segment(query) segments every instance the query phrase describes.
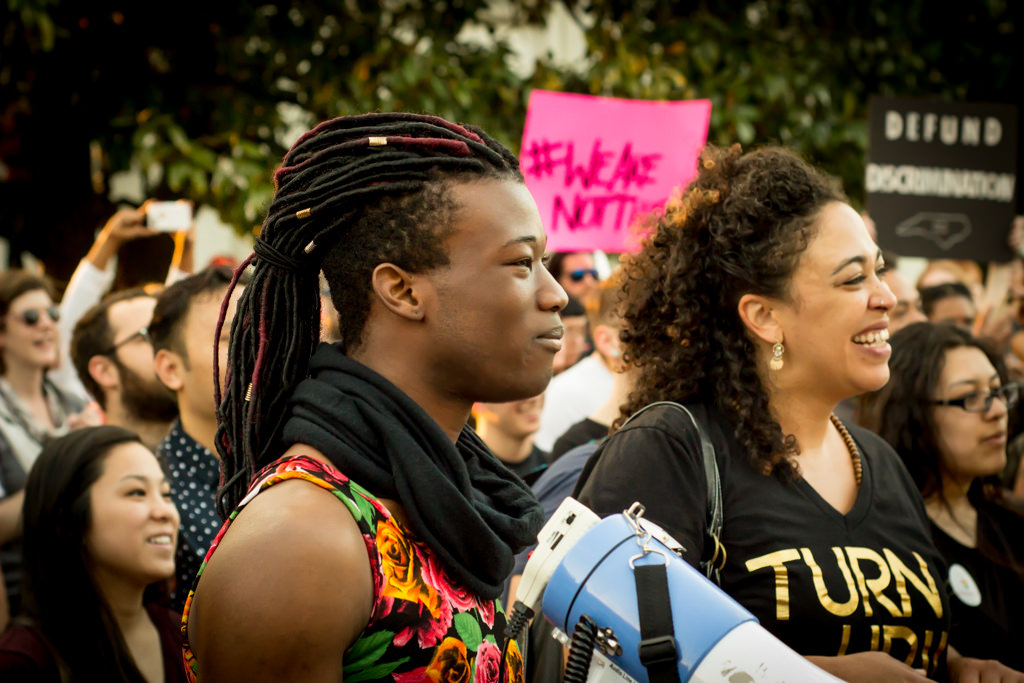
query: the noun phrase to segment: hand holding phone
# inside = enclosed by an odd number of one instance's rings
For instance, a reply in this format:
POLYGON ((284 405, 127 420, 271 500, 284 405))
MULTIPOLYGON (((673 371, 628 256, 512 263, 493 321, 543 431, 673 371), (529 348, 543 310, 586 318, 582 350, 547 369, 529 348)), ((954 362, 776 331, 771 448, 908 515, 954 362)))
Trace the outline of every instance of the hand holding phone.
POLYGON ((175 201, 155 201, 147 202, 146 209, 146 225, 152 229, 164 232, 176 232, 188 229, 193 224, 193 209, 192 202, 185 200, 177 200, 175 201))

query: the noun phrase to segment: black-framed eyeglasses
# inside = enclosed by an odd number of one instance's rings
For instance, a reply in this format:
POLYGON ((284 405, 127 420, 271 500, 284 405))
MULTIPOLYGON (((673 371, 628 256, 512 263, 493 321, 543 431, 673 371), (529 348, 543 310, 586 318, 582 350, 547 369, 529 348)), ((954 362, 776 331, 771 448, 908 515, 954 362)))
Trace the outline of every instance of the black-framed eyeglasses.
POLYGON ((594 279, 599 281, 599 275, 596 269, 577 269, 569 272, 570 279, 574 282, 580 282, 588 275, 594 279))
POLYGON ((986 392, 974 392, 957 399, 941 400, 934 400, 930 402, 934 405, 949 406, 955 406, 967 412, 978 413, 987 412, 991 407, 993 399, 1001 399, 1007 408, 1013 407, 1020 399, 1020 384, 1012 383, 986 392))
POLYGON ((44 313, 54 322, 59 321, 60 315, 60 311, 58 306, 54 305, 43 309, 37 308, 27 309, 21 312, 19 318, 28 326, 34 326, 40 322, 44 313))
POLYGON ((136 339, 139 338, 151 344, 151 338, 149 334, 148 327, 144 327, 122 340, 114 344, 99 355, 111 355, 117 351, 121 347, 126 345, 136 339))

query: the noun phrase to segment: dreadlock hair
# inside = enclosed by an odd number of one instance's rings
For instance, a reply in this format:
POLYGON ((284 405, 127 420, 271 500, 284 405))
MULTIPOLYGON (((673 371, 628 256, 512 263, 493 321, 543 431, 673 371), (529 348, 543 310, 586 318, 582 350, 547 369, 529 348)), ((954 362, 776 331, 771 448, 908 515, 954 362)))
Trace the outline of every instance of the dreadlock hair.
MULTIPOLYGON (((320 124, 297 140, 274 175, 276 191, 253 252, 235 271, 236 281, 248 265, 255 264, 252 278, 239 301, 232 328, 224 392, 216 385, 219 420, 216 446, 221 455, 223 479, 217 510, 226 518, 245 494, 254 473, 280 453, 279 436, 287 415, 287 402, 295 386, 306 377, 310 360, 319 341, 320 301, 319 273, 322 267, 335 308, 340 312, 341 349, 347 353, 359 347, 370 308, 373 270, 381 263, 391 263, 417 273, 448 264, 444 243, 456 206, 447 185, 483 179, 523 181, 517 157, 478 128, 456 124, 433 116, 405 113, 379 113, 335 118, 320 124)), ((217 332, 219 338, 234 281, 225 300, 217 332)))
POLYGON ((816 228, 816 219, 824 205, 846 199, 838 184, 784 148, 768 147, 743 155, 738 145, 725 149, 708 145, 700 155, 698 175, 683 192, 647 221, 651 228, 640 251, 623 262, 622 340, 625 362, 638 368, 635 387, 612 428, 619 428, 628 415, 657 400, 698 401, 714 407, 732 422, 736 439, 752 465, 759 471, 789 479, 797 473, 792 456, 799 452, 795 437, 785 435, 770 411, 768 395, 758 373, 756 349, 738 313, 739 299, 748 293, 788 300, 791 277, 816 228))

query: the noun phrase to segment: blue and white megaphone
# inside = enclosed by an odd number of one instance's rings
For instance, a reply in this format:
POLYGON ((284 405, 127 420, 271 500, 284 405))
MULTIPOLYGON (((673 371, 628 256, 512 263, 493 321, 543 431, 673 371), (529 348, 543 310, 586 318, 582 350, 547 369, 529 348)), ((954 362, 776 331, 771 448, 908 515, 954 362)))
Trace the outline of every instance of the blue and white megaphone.
MULTIPOLYGON (((564 645, 570 643, 569 633, 587 638, 585 670, 573 672, 573 653, 565 676, 596 683, 650 683, 649 666, 670 666, 673 658, 680 683, 775 683, 785 681, 805 683, 836 683, 841 680, 814 666, 760 626, 754 616, 679 556, 680 545, 653 522, 643 519, 643 507, 636 503, 628 511, 602 519, 573 498, 567 498, 540 532, 537 547, 526 566, 517 591, 516 612, 536 613, 540 607, 564 645), (654 565, 663 565, 669 605, 661 606, 671 624, 671 635, 652 638, 647 624, 642 625, 636 576, 654 565)), ((644 609, 650 614, 652 603, 648 594, 644 609)), ((578 652, 576 641, 571 652, 578 652)))

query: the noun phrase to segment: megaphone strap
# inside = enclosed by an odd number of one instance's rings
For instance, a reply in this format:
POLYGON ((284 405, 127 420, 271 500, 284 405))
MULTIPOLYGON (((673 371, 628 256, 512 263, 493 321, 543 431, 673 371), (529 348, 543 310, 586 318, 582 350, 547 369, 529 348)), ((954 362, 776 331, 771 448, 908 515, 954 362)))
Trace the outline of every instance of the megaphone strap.
POLYGON ((714 446, 705 433, 699 421, 687 407, 677 402, 665 400, 653 402, 643 407, 628 418, 625 424, 636 418, 647 410, 662 406, 673 408, 685 414, 693 425, 701 445, 701 452, 707 487, 706 507, 707 511, 707 526, 706 535, 708 539, 713 539, 714 552, 710 560, 700 562, 700 567, 708 578, 720 585, 719 572, 724 569, 727 555, 721 539, 724 518, 721 487, 721 481, 714 446), (721 553, 721 562, 717 562, 721 553))
POLYGON ((666 568, 665 564, 638 565, 634 569, 641 640, 638 644, 638 654, 641 662, 647 670, 650 683, 680 683, 677 661, 679 657, 674 630, 666 568))

